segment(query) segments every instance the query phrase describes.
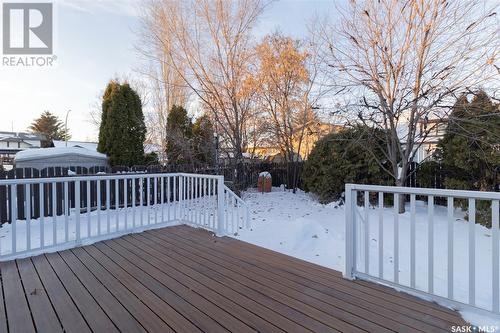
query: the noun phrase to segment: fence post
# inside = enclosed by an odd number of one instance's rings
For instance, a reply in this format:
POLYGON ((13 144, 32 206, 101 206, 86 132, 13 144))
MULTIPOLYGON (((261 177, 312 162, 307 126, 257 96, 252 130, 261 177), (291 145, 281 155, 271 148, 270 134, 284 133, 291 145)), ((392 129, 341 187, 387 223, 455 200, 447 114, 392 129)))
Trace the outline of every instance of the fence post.
POLYGON ((353 200, 353 193, 352 184, 346 184, 345 187, 345 267, 343 277, 347 279, 354 280, 355 251, 355 244, 354 223, 355 219, 354 212, 354 205, 356 204, 353 200))
POLYGON ((217 179, 217 223, 216 236, 220 237, 224 236, 225 232, 224 227, 224 218, 225 220, 224 213, 224 176, 218 176, 217 179))

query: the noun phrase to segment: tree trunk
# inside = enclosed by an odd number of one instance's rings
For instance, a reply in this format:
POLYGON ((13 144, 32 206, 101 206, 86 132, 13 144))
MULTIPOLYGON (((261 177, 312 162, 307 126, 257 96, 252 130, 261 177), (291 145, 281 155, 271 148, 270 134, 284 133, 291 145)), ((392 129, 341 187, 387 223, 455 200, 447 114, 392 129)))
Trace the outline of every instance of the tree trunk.
MULTIPOLYGON (((405 183, 406 177, 406 173, 407 173, 404 168, 401 171, 401 172, 396 181, 396 186, 399 187, 405 187, 406 185, 406 181, 405 183)), ((405 213, 405 211, 406 195, 400 193, 399 198, 399 205, 398 210, 399 214, 401 214, 405 213)), ((406 168, 407 170, 407 165, 406 168)))

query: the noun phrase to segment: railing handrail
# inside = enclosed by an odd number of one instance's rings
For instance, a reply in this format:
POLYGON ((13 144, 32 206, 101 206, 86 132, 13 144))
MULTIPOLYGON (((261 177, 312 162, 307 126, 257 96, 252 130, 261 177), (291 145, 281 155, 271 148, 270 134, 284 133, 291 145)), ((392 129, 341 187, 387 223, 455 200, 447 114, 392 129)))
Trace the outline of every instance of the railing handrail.
POLYGON ((182 175, 178 173, 124 173, 122 174, 115 174, 111 175, 107 174, 97 175, 81 175, 75 176, 53 177, 29 178, 1 179, 0 180, 0 186, 5 185, 15 185, 38 184, 44 184, 56 182, 59 183, 66 182, 85 181, 108 180, 125 179, 123 178, 132 179, 140 179, 150 177, 162 177, 173 176, 171 177, 182 175))
POLYGON ((372 185, 355 184, 349 183, 346 186, 346 192, 348 189, 360 191, 367 191, 391 193, 423 195, 432 195, 436 197, 470 198, 492 200, 500 200, 500 192, 473 191, 469 190, 436 189, 430 188, 399 187, 394 186, 372 185))
POLYGON ((55 182, 69 182, 82 181, 111 180, 128 178, 129 179, 140 179, 150 177, 182 176, 186 176, 198 178, 213 179, 217 179, 222 176, 216 175, 195 174, 185 173, 154 173, 132 172, 130 173, 117 174, 87 175, 68 176, 60 177, 51 177, 29 178, 0 179, 0 185, 14 185, 37 184, 43 184, 55 182))

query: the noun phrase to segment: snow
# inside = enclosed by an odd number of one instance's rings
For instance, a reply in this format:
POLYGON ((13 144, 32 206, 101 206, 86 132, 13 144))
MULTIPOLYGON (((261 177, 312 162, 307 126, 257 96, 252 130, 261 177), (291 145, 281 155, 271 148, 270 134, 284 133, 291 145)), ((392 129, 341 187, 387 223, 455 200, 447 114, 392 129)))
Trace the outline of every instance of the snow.
POLYGON ((259 179, 260 177, 267 178, 271 178, 271 174, 268 172, 267 171, 259 173, 259 179))
POLYGON ((30 160, 40 158, 55 157, 73 155, 77 155, 95 158, 102 159, 107 159, 106 155, 87 149, 79 147, 55 147, 53 148, 45 148, 29 149, 22 151, 18 152, 15 157, 15 160, 18 161, 30 160))
MULTIPOLYGON (((296 194, 275 187, 271 193, 262 193, 252 190, 245 192, 243 198, 250 208, 252 228, 247 230, 242 229, 231 237, 340 271, 344 271, 345 241, 345 213, 344 206, 337 203, 323 205, 316 201, 314 197, 299 190, 296 194)), ((491 310, 492 270, 492 250, 491 231, 476 223, 476 306, 491 310)), ((454 213, 454 294, 456 300, 467 303, 468 298, 468 225, 463 212, 457 209, 454 213)), ((446 207, 436 205, 434 212, 434 291, 437 295, 447 297, 447 228, 446 207)), ((423 291, 427 290, 428 253, 427 238, 428 233, 427 208, 425 202, 417 201, 416 208, 416 287, 423 291)), ((410 285, 410 216, 409 211, 399 216, 399 279, 401 284, 410 285)), ((393 208, 384 208, 384 241, 383 252, 384 278, 391 281, 393 277, 393 208)), ((370 251, 369 264, 369 273, 378 276, 378 210, 371 208, 369 212, 369 247, 370 251)), ((466 320, 478 325, 500 325, 498 317, 487 317, 474 311, 460 311, 466 320)), ((358 256, 358 271, 364 271, 364 257, 358 256)), ((363 209, 359 207, 359 221, 364 215, 363 209)), ((364 239, 362 234, 357 243, 363 245, 364 239)), ((363 255, 362 247, 357 252, 363 255)))

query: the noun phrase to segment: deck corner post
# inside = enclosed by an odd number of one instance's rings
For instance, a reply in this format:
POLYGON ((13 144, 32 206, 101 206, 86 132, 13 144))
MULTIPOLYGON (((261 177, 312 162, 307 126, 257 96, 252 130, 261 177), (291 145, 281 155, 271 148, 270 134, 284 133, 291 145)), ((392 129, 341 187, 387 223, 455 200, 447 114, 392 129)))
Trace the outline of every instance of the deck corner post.
POLYGON ((225 217, 224 216, 224 176, 218 176, 217 179, 217 221, 216 236, 221 237, 225 235, 224 224, 225 217))
POLYGON ((346 184, 345 187, 345 266, 343 274, 343 277, 347 279, 352 280, 355 278, 354 273, 354 260, 355 256, 354 249, 355 251, 354 240, 354 223, 353 196, 353 192, 354 193, 352 184, 346 184))

